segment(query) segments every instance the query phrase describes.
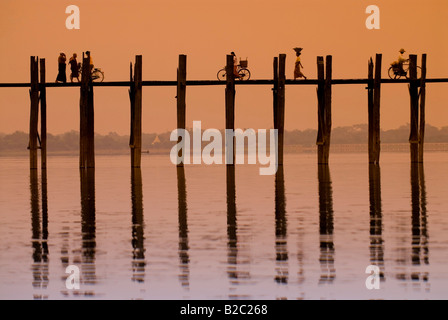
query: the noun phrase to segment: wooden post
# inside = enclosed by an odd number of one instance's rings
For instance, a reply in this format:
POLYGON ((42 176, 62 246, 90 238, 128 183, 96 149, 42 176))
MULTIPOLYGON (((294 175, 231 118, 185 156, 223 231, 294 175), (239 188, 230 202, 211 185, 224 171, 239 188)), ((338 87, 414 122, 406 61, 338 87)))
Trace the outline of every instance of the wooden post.
POLYGON ((327 54, 326 59, 325 81, 324 90, 324 106, 325 106, 324 110, 325 116, 324 121, 325 125, 324 132, 324 146, 323 150, 324 158, 324 162, 327 163, 329 162, 330 142, 331 138, 332 116, 332 105, 331 107, 332 99, 332 56, 327 54))
POLYGON ((278 141, 278 158, 277 165, 283 165, 283 158, 284 136, 284 131, 285 109, 285 70, 286 54, 280 54, 279 57, 278 74, 277 97, 277 108, 278 112, 277 117, 278 141))
POLYGON ((368 64, 368 85, 366 89, 368 90, 368 141, 369 163, 375 163, 374 143, 373 136, 373 132, 374 128, 373 123, 374 115, 373 117, 374 101, 374 88, 373 71, 374 65, 371 57, 368 64))
POLYGON ((82 73, 80 95, 80 168, 95 168, 94 141, 94 109, 93 88, 91 76, 90 58, 89 56, 85 57, 83 53, 82 73))
POLYGON ((331 132, 331 78, 332 68, 331 63, 332 61, 331 56, 327 56, 327 67, 324 71, 324 65, 323 56, 317 57, 318 81, 317 95, 318 97, 318 131, 316 144, 318 145, 318 164, 328 164, 330 136, 331 132), (325 78, 326 75, 327 81, 325 78))
POLYGON ((30 60, 30 79, 31 87, 29 92, 31 101, 30 108, 29 140, 30 160, 30 169, 38 169, 38 164, 37 151, 38 147, 37 143, 38 139, 38 124, 39 102, 39 81, 38 58, 31 55, 30 60))
POLYGON ((411 162, 413 163, 418 162, 419 141, 418 132, 418 118, 419 114, 418 105, 419 94, 418 94, 417 71, 417 55, 409 55, 410 60, 409 67, 410 85, 409 83, 410 101, 410 137, 409 135, 410 148, 411 162))
MULTIPOLYGON (((177 99, 177 128, 185 130, 186 126, 186 55, 179 55, 179 66, 177 72, 177 93, 176 97, 177 99)), ((181 161, 177 166, 184 166, 184 154, 185 148, 181 147, 180 140, 184 146, 185 142, 185 138, 182 134, 178 139, 178 155, 181 161)))
POLYGON ((277 101, 278 95, 278 57, 274 57, 273 64, 273 89, 272 87, 273 93, 273 117, 274 129, 278 129, 278 105, 277 101))
POLYGON ((375 153, 374 159, 374 163, 379 163, 380 151, 380 108, 381 86, 381 74, 382 58, 382 54, 376 54, 375 69, 374 87, 373 102, 373 141, 375 153))
POLYGON ((419 140, 418 161, 423 164, 424 141, 425 129, 425 109, 426 87, 426 54, 422 55, 421 75, 420 90, 419 94, 420 98, 420 117, 419 140))
POLYGON ((322 56, 317 56, 317 72, 318 84, 317 89, 318 111, 318 126, 317 139, 316 143, 318 146, 318 163, 324 163, 323 149, 324 139, 324 62, 322 56))
POLYGON ((46 75, 45 64, 45 59, 40 59, 40 98, 41 120, 41 168, 46 170, 47 166, 47 117, 46 110, 47 106, 46 105, 46 80, 45 73, 46 75))
POLYGON ((226 129, 225 139, 226 165, 234 165, 235 159, 235 145, 234 126, 235 120, 234 116, 235 110, 235 87, 234 64, 233 55, 227 55, 226 64, 226 78, 225 101, 226 129))
POLYGON ((131 103, 131 130, 130 141, 131 163, 132 168, 141 168, 141 157, 142 135, 142 56, 137 54, 135 58, 134 71, 134 76, 132 80, 132 65, 131 68, 131 87, 129 91, 131 103))
MULTIPOLYGON (((378 164, 380 155, 380 108, 381 86, 381 70, 382 54, 376 54, 374 77, 373 82, 373 86, 370 90, 369 95, 369 157, 369 163, 378 164)), ((369 80, 372 81, 373 65, 369 66, 369 80)))

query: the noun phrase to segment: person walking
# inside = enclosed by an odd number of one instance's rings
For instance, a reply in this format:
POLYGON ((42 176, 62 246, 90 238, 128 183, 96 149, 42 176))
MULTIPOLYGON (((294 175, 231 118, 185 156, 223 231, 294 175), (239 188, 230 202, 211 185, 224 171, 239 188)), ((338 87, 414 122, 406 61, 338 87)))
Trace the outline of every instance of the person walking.
POLYGON ((57 83, 59 82, 66 83, 67 79, 66 74, 66 57, 64 53, 62 52, 61 52, 58 58, 58 74, 55 82, 57 83))
POLYGON ((77 54, 73 52, 73 56, 69 59, 69 61, 71 72, 70 78, 71 82, 73 82, 73 78, 76 78, 78 82, 80 82, 79 77, 79 68, 77 60, 77 54))
POLYGON ((303 77, 306 81, 307 77, 301 72, 301 66, 303 69, 303 65, 301 64, 301 60, 300 58, 301 52, 303 49, 304 48, 300 48, 296 47, 297 48, 292 48, 295 50, 297 58, 296 59, 294 71, 294 81, 295 79, 303 77))

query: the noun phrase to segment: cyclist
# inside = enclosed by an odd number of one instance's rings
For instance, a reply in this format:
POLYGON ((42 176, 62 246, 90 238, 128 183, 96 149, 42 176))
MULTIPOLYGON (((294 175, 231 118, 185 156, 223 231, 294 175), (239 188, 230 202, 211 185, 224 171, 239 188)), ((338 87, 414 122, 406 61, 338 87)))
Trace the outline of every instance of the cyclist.
POLYGON ((398 57, 397 61, 394 61, 391 65, 397 70, 400 75, 406 75, 406 73, 403 68, 403 65, 404 63, 409 61, 409 59, 405 59, 403 55, 405 52, 405 51, 402 47, 399 51, 400 55, 398 57))

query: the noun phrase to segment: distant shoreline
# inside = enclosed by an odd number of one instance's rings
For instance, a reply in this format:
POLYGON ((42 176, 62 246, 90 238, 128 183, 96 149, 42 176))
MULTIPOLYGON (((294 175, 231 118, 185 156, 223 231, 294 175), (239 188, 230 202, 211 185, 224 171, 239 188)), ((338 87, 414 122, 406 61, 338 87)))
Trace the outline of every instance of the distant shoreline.
MULTIPOLYGON (((330 152, 335 153, 368 153, 368 144, 332 144, 330 148, 330 152)), ((305 145, 285 145, 284 150, 285 154, 313 153, 317 152, 317 146, 305 145)), ((381 146, 381 152, 409 152, 409 143, 383 143, 381 146)), ((424 144, 424 148, 425 152, 448 152, 448 143, 439 143, 429 142, 424 144)), ((99 150, 95 150, 95 155, 106 155, 110 156, 119 155, 129 155, 129 149, 121 149, 117 150, 113 149, 107 150, 101 149, 99 150)), ((172 148, 152 148, 143 150, 142 151, 142 156, 153 155, 169 155, 172 148)), ((26 150, 20 151, 15 150, 11 151, 4 151, 0 150, 0 157, 23 156, 28 156, 30 151, 26 150)), ((70 150, 68 151, 47 151, 47 156, 77 156, 79 151, 70 150)))

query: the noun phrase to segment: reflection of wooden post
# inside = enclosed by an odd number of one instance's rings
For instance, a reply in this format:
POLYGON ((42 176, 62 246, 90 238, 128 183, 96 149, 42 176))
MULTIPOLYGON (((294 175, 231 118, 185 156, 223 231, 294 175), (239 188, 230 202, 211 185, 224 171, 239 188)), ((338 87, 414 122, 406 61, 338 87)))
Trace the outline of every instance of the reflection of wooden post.
POLYGON ((321 267, 321 275, 319 283, 332 283, 336 275, 334 264, 335 248, 333 238, 334 225, 333 196, 332 185, 329 167, 327 164, 318 164, 318 182, 319 204, 319 224, 320 246, 320 255, 319 260, 321 267))
POLYGON ((132 268, 133 270, 132 281, 140 282, 144 282, 145 274, 145 268, 146 264, 145 259, 144 234, 143 200, 141 168, 131 168, 131 188, 132 210, 132 244, 133 252, 132 268))
POLYGON ((410 99, 410 133, 409 140, 410 144, 411 162, 418 162, 418 151, 419 147, 418 128, 418 117, 419 113, 418 106, 418 100, 419 96, 418 94, 417 71, 417 55, 409 55, 409 69, 410 83, 409 87, 410 99))
POLYGON ((238 261, 237 262, 238 254, 238 245, 237 222, 236 195, 235 176, 235 166, 226 166, 226 192, 227 214, 227 244, 228 250, 227 261, 228 269, 227 274, 230 279, 238 279, 238 273, 237 269, 238 261))
POLYGON ((370 219, 370 228, 369 232, 370 236, 370 263, 373 265, 377 265, 380 269, 380 280, 385 281, 384 262, 384 241, 382 235, 383 230, 382 215, 381 183, 380 169, 379 164, 369 163, 369 185, 370 219))
POLYGON ((179 276, 179 278, 183 287, 189 287, 189 268, 188 266, 190 261, 189 256, 188 229, 187 206, 187 198, 186 185, 185 170, 183 166, 177 166, 177 177, 178 199, 178 220, 179 242, 179 256, 181 273, 179 276))
POLYGON ((37 143, 38 135, 38 124, 39 102, 39 86, 38 79, 39 75, 38 70, 38 58, 31 55, 30 60, 30 80, 31 85, 30 92, 30 98, 31 102, 30 107, 30 113, 29 136, 30 164, 30 169, 37 169, 37 151, 38 147, 37 143))
POLYGON ((284 173, 283 166, 279 166, 275 176, 275 240, 276 262, 276 267, 277 273, 274 279, 277 283, 281 283, 285 284, 288 283, 288 261, 287 238, 287 228, 286 207, 286 203, 284 179, 284 173))
POLYGON ((226 165, 234 165, 235 159, 235 144, 234 131, 235 119, 234 115, 235 109, 235 87, 234 64, 233 55, 227 55, 226 64, 226 78, 225 101, 226 129, 225 143, 226 157, 226 165))
POLYGON ((94 149, 94 122, 93 89, 90 66, 90 60, 89 56, 85 57, 83 54, 82 73, 80 95, 80 168, 95 168, 94 149))
POLYGON ((131 167, 136 168, 140 168, 141 164, 141 157, 142 135, 142 56, 138 54, 135 58, 134 73, 134 79, 132 79, 132 66, 131 69, 131 88, 129 92, 130 96, 131 104, 131 133, 130 138, 131 160, 131 167))
POLYGON ((426 54, 423 54, 422 57, 421 74, 420 91, 419 96, 420 94, 420 115, 419 142, 418 161, 422 163, 423 161, 424 142, 425 128, 425 109, 426 87, 426 54))
POLYGON ((280 54, 279 57, 278 73, 277 92, 277 108, 278 112, 277 117, 278 141, 278 165, 283 165, 283 157, 284 135, 284 130, 285 108, 285 70, 286 54, 280 54))
POLYGON ((45 59, 40 59, 40 100, 41 108, 40 106, 41 112, 41 168, 46 170, 47 158, 46 156, 47 152, 47 128, 46 124, 47 120, 46 109, 46 85, 45 72, 46 74, 45 67, 45 59))
POLYGON ((370 60, 369 65, 369 69, 368 100, 368 109, 369 117, 368 115, 369 127, 369 163, 378 164, 380 155, 380 107, 381 73, 381 66, 382 54, 376 54, 375 69, 375 74, 373 80, 373 63, 371 58, 370 60))
MULTIPOLYGON (((186 126, 186 55, 179 55, 179 66, 177 72, 177 97, 177 128, 185 130, 186 126)), ((180 140, 184 146, 185 142, 185 138, 182 133, 178 139, 178 157, 182 160, 177 166, 184 166, 184 156, 185 148, 180 148, 180 140)))

